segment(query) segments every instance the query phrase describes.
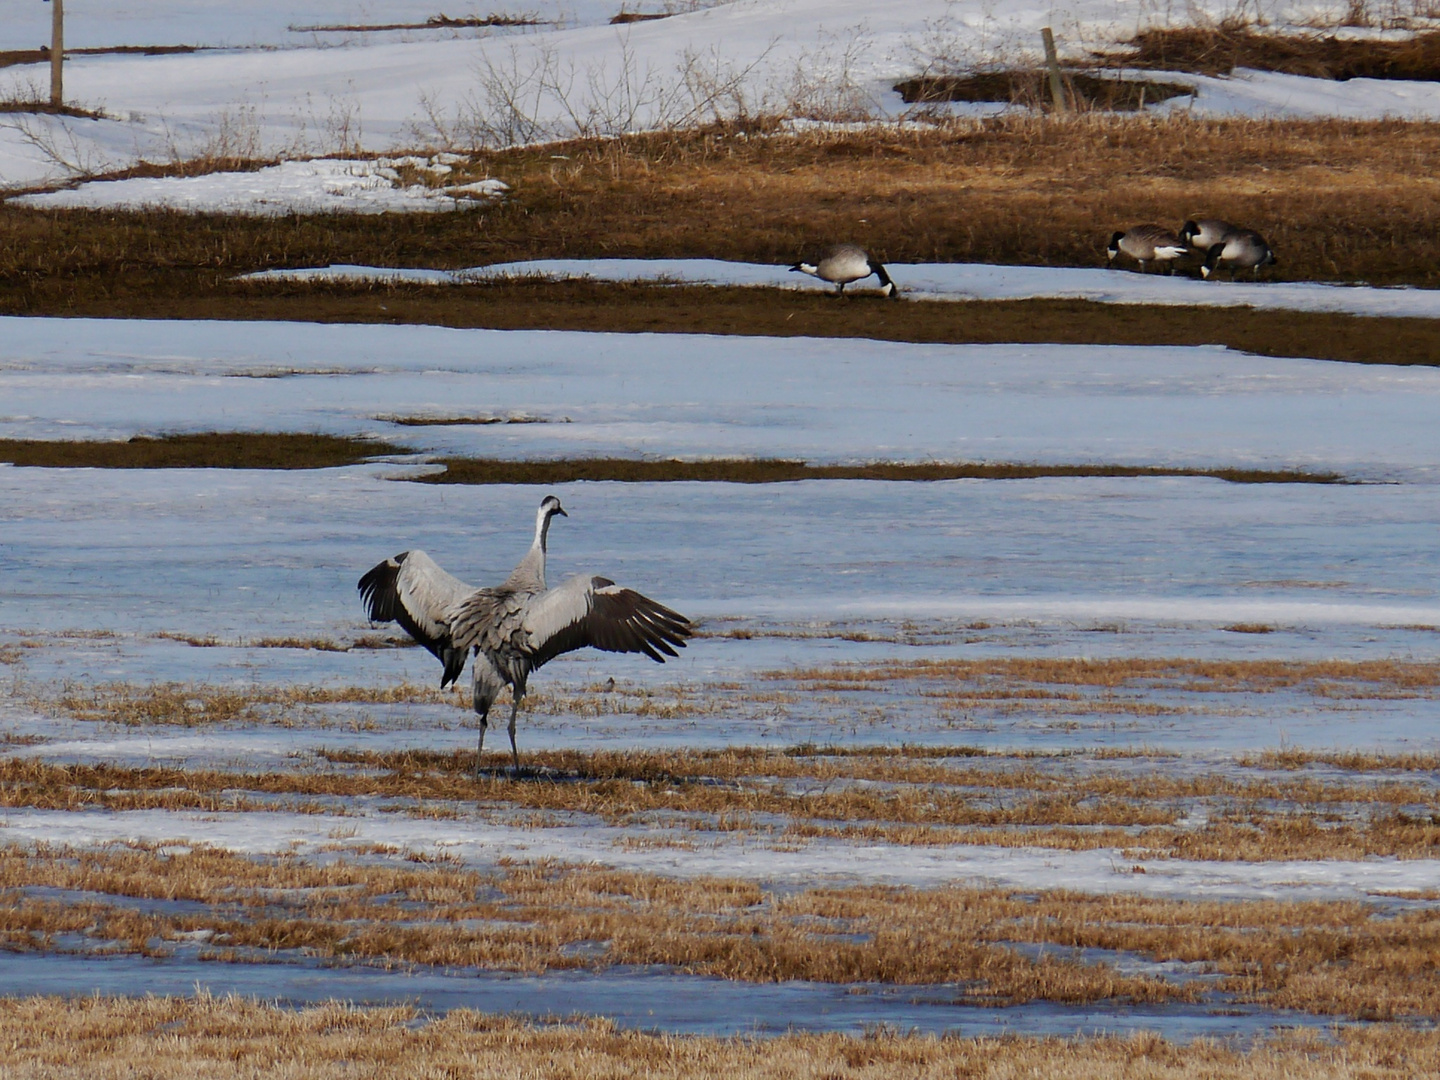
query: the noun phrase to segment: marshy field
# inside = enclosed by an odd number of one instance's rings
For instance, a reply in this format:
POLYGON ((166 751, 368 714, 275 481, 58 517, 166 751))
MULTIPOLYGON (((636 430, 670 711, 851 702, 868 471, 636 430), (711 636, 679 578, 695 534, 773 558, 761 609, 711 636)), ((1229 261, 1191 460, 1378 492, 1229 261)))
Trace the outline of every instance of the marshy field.
POLYGON ((787 1077, 1403 1078, 1440 1072, 1440 254, 1440 12, 1409 3, 1195 11, 1142 24, 1107 0, 996 17, 965 1, 880 10, 846 0, 562 6, 489 13, 332 2, 203 13, 157 0, 114 12, 71 2, 68 112, 43 108, 38 29, 0 29, 0 1057, 5 1077, 787 1077), (599 573, 683 613, 694 635, 667 663, 592 649, 562 653, 532 677, 511 759, 502 694, 480 756, 468 674, 442 690, 440 663, 394 622, 369 622, 356 579, 387 556, 419 549, 467 583, 497 584, 524 554, 545 496, 565 505, 548 530, 549 583, 599 573), (1196 252, 1166 275, 1107 265, 1112 230, 1219 217, 1261 230, 1279 264, 1202 282, 1196 252), (841 239, 888 266, 898 302, 861 279, 844 293, 788 268, 841 239), (1051 98, 1037 28, 1055 22, 1064 109, 1051 98))

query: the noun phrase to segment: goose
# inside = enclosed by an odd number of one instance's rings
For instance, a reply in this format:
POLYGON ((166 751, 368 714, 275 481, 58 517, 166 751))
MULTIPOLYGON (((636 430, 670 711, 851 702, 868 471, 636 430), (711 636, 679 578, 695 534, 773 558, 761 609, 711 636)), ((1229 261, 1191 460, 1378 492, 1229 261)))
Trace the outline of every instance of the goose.
POLYGON ((596 575, 575 575, 553 589, 547 588, 545 574, 548 530, 554 516, 569 517, 553 494, 540 503, 531 547, 502 585, 478 589, 450 575, 421 550, 406 551, 379 563, 359 579, 358 587, 369 618, 375 622, 395 621, 443 664, 442 689, 461 677, 468 653, 472 652, 473 708, 479 716, 476 768, 477 777, 490 709, 505 685, 512 687, 512 706, 508 728, 515 774, 520 774, 515 725, 530 673, 558 655, 588 646, 611 652, 643 652, 658 663, 675 656, 693 631, 689 619, 637 592, 596 575))
POLYGON ((1236 230, 1209 248, 1202 269, 1202 275, 1208 279, 1221 262, 1228 264, 1232 270, 1232 281, 1241 269, 1252 269, 1257 280, 1260 267, 1267 265, 1275 265, 1278 261, 1273 251, 1260 234, 1252 230, 1236 230))
POLYGON ((898 289, 881 263, 871 258, 865 250, 853 244, 846 243, 830 247, 823 251, 816 262, 801 261, 790 267, 790 272, 801 272, 837 285, 837 294, 842 296, 846 285, 874 274, 881 283, 881 294, 898 300, 898 289))
POLYGON ((1107 251, 1112 268, 1117 255, 1121 253, 1138 260, 1142 274, 1146 271, 1147 263, 1153 260, 1167 263, 1168 272, 1173 273, 1173 261, 1187 254, 1189 249, 1175 234, 1157 225, 1149 224, 1134 227, 1126 231, 1117 231, 1112 235, 1107 251))
POLYGON ((1201 253, 1207 253, 1214 244, 1221 242, 1233 233, 1240 231, 1238 227, 1221 219, 1190 219, 1183 223, 1179 235, 1181 241, 1201 253))

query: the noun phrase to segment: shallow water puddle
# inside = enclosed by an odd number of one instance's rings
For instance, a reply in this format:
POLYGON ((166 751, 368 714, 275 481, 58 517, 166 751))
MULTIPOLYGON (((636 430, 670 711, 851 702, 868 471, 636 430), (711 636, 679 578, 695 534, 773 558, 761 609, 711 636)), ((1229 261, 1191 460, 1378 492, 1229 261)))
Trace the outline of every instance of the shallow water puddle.
POLYGON ((458 1008, 535 1017, 605 1015, 624 1028, 718 1036, 737 1034, 777 1035, 791 1030, 859 1032, 882 1025, 933 1034, 1069 1036, 1077 1033, 1117 1034, 1153 1029, 1180 1043, 1202 1037, 1254 1039, 1280 1028, 1327 1028, 1334 1019, 1244 1006, 1193 1004, 1131 1006, 1119 1004, 1073 1006, 1044 1002, 1001 1008, 957 1004, 957 986, 838 985, 800 982, 757 984, 622 967, 601 973, 566 971, 535 976, 465 970, 388 971, 365 967, 334 968, 302 963, 224 963, 188 957, 97 956, 0 953, 0 978, 6 996, 49 995, 240 995, 295 1005, 338 999, 358 1004, 408 1003, 435 1014, 458 1008))

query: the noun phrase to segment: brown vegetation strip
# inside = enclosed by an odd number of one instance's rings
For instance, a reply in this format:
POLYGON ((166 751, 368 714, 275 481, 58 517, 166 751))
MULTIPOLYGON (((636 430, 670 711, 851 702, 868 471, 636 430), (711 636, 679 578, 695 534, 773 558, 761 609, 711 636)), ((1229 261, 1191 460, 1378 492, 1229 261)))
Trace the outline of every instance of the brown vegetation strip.
MULTIPOLYGON (((381 799, 381 809, 421 816, 587 815, 615 826, 660 826, 663 844, 685 845, 684 835, 737 831, 805 841, 823 836, 908 845, 983 843, 1081 850, 1125 848, 1137 858, 1180 857, 1220 861, 1367 857, 1432 858, 1440 851, 1440 792, 1423 781, 1397 779, 1371 783, 1217 774, 1177 775, 1072 767, 1065 758, 1042 766, 1029 759, 936 756, 917 748, 850 754, 801 749, 783 753, 740 748, 723 751, 586 752, 542 751, 525 754, 532 776, 515 779, 493 753, 486 774, 473 778, 474 755, 465 751, 323 752, 335 769, 247 773, 202 769, 57 766, 32 758, 0 759, 0 806, 62 809, 249 811, 267 809, 344 814, 347 799, 381 799), (1195 828, 1181 819, 1201 807, 1207 823, 1195 828)), ((189 699, 181 704, 189 716, 221 718, 234 703, 189 699)))
MULTIPOLYGON (((792 136, 733 128, 553 145, 479 155, 472 172, 502 179, 513 188, 505 203, 464 214, 244 218, 159 212, 60 211, 0 206, 0 313, 300 318, 522 325, 564 314, 566 292, 529 293, 552 308, 533 314, 511 311, 521 293, 467 287, 422 301, 419 290, 308 289, 284 305, 266 290, 228 280, 238 274, 274 268, 339 263, 460 268, 485 263, 552 257, 711 257, 787 265, 816 245, 851 238, 890 262, 973 262, 1100 266, 1110 231, 1150 219, 1176 227, 1189 216, 1218 216, 1258 228, 1277 249, 1286 278, 1440 286, 1440 259, 1431 240, 1440 222, 1440 123, 1105 118, 1089 116, 1067 120, 1021 117, 962 122, 928 131, 826 132, 792 136)), ((740 332, 772 332, 751 324, 764 304, 813 325, 806 333, 973 340, 966 325, 985 309, 958 304, 949 321, 900 330, 938 305, 822 304, 823 297, 781 299, 761 294, 728 316, 740 332)), ((1230 344, 1247 327, 1255 348, 1296 351, 1291 338, 1325 344, 1343 322, 1307 314, 1279 324, 1241 321, 1234 330, 1179 312, 1177 334, 1230 344)), ((611 289, 597 305, 629 311, 571 313, 553 326, 589 321, 644 330, 645 314, 611 289)), ((680 319, 672 305, 695 308, 694 292, 666 298, 636 290, 661 328, 680 319)), ((1126 315, 1111 315, 1055 339, 1126 333, 1126 315)), ((1378 360, 1385 354, 1362 337, 1387 331, 1379 320, 1360 321, 1348 348, 1378 360)), ((1022 328, 1042 310, 1059 326, 1062 308, 1019 308, 1008 321, 1022 328)), ((1423 350, 1414 346, 1390 351, 1419 363, 1423 350)), ((723 308, 702 329, 719 330, 723 308)))
POLYGON ((535 26, 555 24, 529 15, 514 16, 495 14, 485 16, 453 17, 441 14, 419 22, 379 24, 348 24, 293 26, 289 29, 296 33, 329 32, 379 32, 430 29, 535 26))
POLYGON ((349 772, 248 774, 207 770, 48 765, 30 758, 0 758, 0 806, 75 810, 90 807, 118 810, 150 809, 244 811, 274 807, 319 811, 339 808, 332 800, 359 797, 489 805, 591 815, 613 824, 626 824, 638 815, 671 814, 710 815, 696 828, 725 827, 725 816, 743 815, 737 826, 749 830, 751 814, 773 814, 799 819, 878 821, 931 826, 1022 826, 1042 824, 1143 826, 1170 823, 1179 815, 1174 811, 1104 796, 1080 798, 1075 794, 1021 794, 1000 805, 986 793, 903 786, 878 790, 864 785, 792 793, 779 784, 749 783, 718 787, 701 775, 637 782, 618 770, 597 769, 551 781, 518 781, 505 772, 473 778, 474 754, 450 756, 451 768, 358 775, 349 772))
MULTIPOLYGON (((901 481, 931 481, 965 479, 1031 479, 1045 477, 1210 477, 1237 483, 1341 483, 1344 478, 1335 473, 1231 468, 1214 469, 1109 465, 1051 465, 996 463, 882 463, 848 466, 811 465, 804 462, 769 459, 728 459, 696 461, 601 458, 552 461, 509 461, 496 459, 434 458, 446 471, 404 478, 433 484, 559 484, 580 481, 766 483, 847 479, 901 481)), ((210 432, 153 438, 137 436, 125 441, 89 440, 0 440, 0 461, 29 467, 157 469, 172 468, 305 469, 353 465, 384 455, 408 455, 415 451, 377 440, 325 435, 286 433, 210 432)), ((403 426, 429 426, 533 422, 447 418, 405 418, 392 421, 403 426)))
MULTIPOLYGON (((118 46, 83 48, 64 48, 65 56, 92 55, 141 55, 145 56, 187 54, 207 50, 203 47, 184 45, 156 45, 152 46, 118 46)), ((33 50, 0 50, 0 68, 15 65, 49 63, 50 53, 48 48, 38 48, 33 50)))
POLYGON ((685 481, 741 483, 771 483, 816 480, 938 481, 964 479, 1031 479, 1045 477, 1144 477, 1203 476, 1239 483, 1341 483, 1339 474, 1281 470, 1172 468, 1111 465, 1051 465, 999 463, 882 463, 863 465, 812 465, 804 462, 770 459, 727 459, 692 461, 621 459, 576 459, 556 461, 508 461, 492 459, 442 458, 434 462, 445 466, 445 471, 406 478, 420 482, 442 484, 559 484, 580 481, 658 482, 685 481))
POLYGON ((1205 986, 1118 974, 1110 965, 1021 955, 1012 945, 1033 944, 1137 953, 1151 960, 1200 965, 1230 999, 1307 1012, 1382 1020, 1432 1015, 1440 1005, 1440 984, 1433 979, 1433 953, 1440 944, 1440 913, 1429 907, 1376 916, 1373 906, 1357 902, 1186 901, 1054 891, 1031 894, 959 886, 928 889, 870 886, 771 892, 745 880, 714 878, 681 880, 610 869, 522 865, 482 873, 437 862, 388 865, 340 859, 321 865, 293 858, 255 859, 198 847, 174 854, 131 847, 97 851, 0 849, 0 942, 11 949, 49 950, 58 934, 76 934, 132 952, 162 955, 180 941, 206 937, 216 960, 235 958, 234 949, 301 950, 330 959, 533 971, 652 963, 751 983, 803 979, 833 983, 958 984, 957 996, 974 1004, 1008 1005, 1040 999, 1067 1002, 1196 1000, 1205 986), (125 897, 196 902, 207 909, 173 913, 141 911, 118 902, 125 897), (30 896, 34 888, 78 890, 85 896, 63 900, 30 896), (581 942, 602 946, 583 958, 566 948, 581 942))
POLYGON ((1346 80, 1356 78, 1440 81, 1440 30, 1418 33, 1401 40, 1366 38, 1343 38, 1319 33, 1289 34, 1261 32, 1252 25, 1227 21, 1208 26, 1157 27, 1141 32, 1130 43, 1134 51, 1100 58, 1101 62, 1116 62, 1132 68, 1191 72, 1209 75, 1228 75, 1238 68, 1256 69, 1323 79, 1346 80))
MULTIPOLYGON (((65 314, 105 317, 304 321, 367 324, 426 324, 460 328, 531 329, 642 333, 699 333, 743 336, 856 338, 905 342, 971 344, 1042 343, 1085 345, 1219 345, 1253 354, 1366 363, 1434 365, 1440 320, 1253 309, 1127 305, 1056 299, 895 304, 860 296, 845 304, 823 294, 743 288, 685 287, 569 281, 498 282, 437 289, 433 286, 320 283, 247 284, 221 280, 195 282, 187 272, 157 271, 148 292, 129 290, 123 277, 99 285, 94 293, 66 299, 65 314)), ((26 314, 60 313, 43 304, 25 309, 26 314)), ((0 312, 6 308, 4 279, 0 277, 0 312)))
POLYGON ((57 105, 51 102, 32 99, 12 99, 10 100, 0 100, 0 114, 14 113, 21 114, 36 114, 59 115, 87 119, 104 119, 104 113, 64 104, 57 105))
POLYGON ((0 439, 0 461, 20 466, 66 468, 164 469, 169 468, 299 469, 325 468, 356 464, 380 455, 409 453, 406 449, 367 439, 311 434, 223 432, 169 435, 156 438, 137 436, 125 441, 81 441, 0 439))
POLYGON ((1040 684, 1108 688, 1142 686, 1200 693, 1265 693, 1302 688, 1320 697, 1409 697, 1430 694, 1440 688, 1440 662, 1388 660, 1211 660, 1191 658, 1048 658, 1012 657, 971 660, 892 661, 882 666, 843 664, 823 668, 778 670, 765 674, 770 680, 855 685, 905 679, 934 680, 953 683, 997 681, 1003 685, 1040 684))
MULTIPOLYGON (((1005 102, 1038 109, 1048 107, 1051 101, 1048 74, 1041 71, 1020 69, 991 71, 965 75, 931 75, 914 77, 892 87, 906 103, 963 102, 1005 102)), ((1171 98, 1195 94, 1195 88, 1187 84, 1130 78, 1107 77, 1071 71, 1063 75, 1071 107, 1123 111, 1134 111, 1171 98)))
POLYGON ((510 1080, 518 1076, 571 1080, 875 1080, 881 1077, 987 1080, 1024 1076, 1098 1080, 1285 1080, 1303 1076, 1337 1080, 1406 1080, 1440 1071, 1440 1034, 1397 1024, 1337 1031, 1331 1038, 1295 1031, 1251 1046, 1201 1040, 1181 1046, 1151 1032, 1123 1038, 955 1038, 879 1032, 866 1036, 792 1034, 773 1039, 686 1037, 618 1030, 604 1019, 572 1024, 540 1024, 458 1010, 424 1023, 412 1007, 358 1007, 335 1003, 295 1010, 250 1000, 204 996, 192 999, 32 998, 0 1000, 0 1069, 15 1080, 85 1080, 136 1075, 205 1077, 209 1080, 249 1080, 257 1076, 350 1080, 362 1061, 365 1075, 384 1080, 510 1080))
POLYGON ((1266 751, 1252 759, 1242 759, 1242 763, 1272 769, 1298 770, 1311 765, 1326 765, 1349 772, 1402 771, 1440 772, 1440 753, 1430 752, 1390 753, 1359 751, 1317 751, 1286 747, 1282 749, 1266 751))

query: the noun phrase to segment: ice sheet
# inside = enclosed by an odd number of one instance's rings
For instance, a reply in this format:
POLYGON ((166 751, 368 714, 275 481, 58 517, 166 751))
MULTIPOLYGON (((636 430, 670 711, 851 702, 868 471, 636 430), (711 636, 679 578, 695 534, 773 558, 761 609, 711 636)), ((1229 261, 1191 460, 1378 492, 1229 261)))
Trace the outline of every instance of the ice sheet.
MULTIPOLYGON (((1440 523, 1440 489, 1433 485, 1239 487, 1212 480, 1071 480, 917 483, 830 481, 775 485, 577 484, 554 487, 571 515, 552 530, 550 576, 598 572, 652 595, 716 631, 748 629, 752 638, 702 638, 662 668, 641 657, 585 653, 559 658, 534 678, 533 689, 583 692, 608 678, 664 694, 754 678, 758 672, 841 663, 1007 655, 1436 658, 1440 653, 1440 555, 1431 541, 1440 523), (1233 633, 1236 622, 1272 625, 1270 634, 1233 633)), ((19 685, 176 681, 248 686, 434 684, 439 668, 421 649, 338 653, 300 649, 200 648, 150 636, 165 633, 235 642, 267 637, 349 641, 368 631, 354 586, 360 574, 384 556, 417 547, 476 585, 499 581, 524 551, 539 489, 520 487, 449 488, 396 482, 385 466, 293 473, 0 469, 0 525, 10 539, 1 553, 0 645, 30 639, 10 660, 19 685)), ((1324 703, 1283 694, 1215 702, 1213 712, 1128 717, 951 716, 927 699, 898 694, 863 708, 800 696, 791 704, 722 706, 714 712, 655 719, 619 712, 588 718, 540 713, 524 722, 525 745, 609 747, 905 741, 1008 747, 1163 746, 1201 754, 1288 745, 1424 748, 1436 745, 1434 702, 1426 698, 1324 703)), ((252 765, 323 746, 452 748, 473 745, 464 704, 356 708, 313 720, 308 730, 111 729, 47 719, 19 695, 1 717, 9 731, 46 737, 36 752, 67 759, 252 765)))
POLYGON ((1211 347, 1122 347, 1033 345, 923 345, 872 341, 464 330, 437 327, 0 318, 0 436, 19 438, 116 438, 176 431, 277 430, 378 434, 417 451, 518 458, 586 455, 795 458, 816 461, 987 461, 1334 469, 1356 479, 1425 479, 1440 462, 1440 370, 1258 357, 1211 347), (527 418, 548 422, 403 427, 385 417, 527 418))
POLYGON ((1196 1038, 1240 1040, 1269 1036, 1277 1027, 1330 1028, 1334 1018, 1216 1003, 1148 1005, 1098 1003, 1080 1006, 1040 1001, 1010 1007, 979 1007, 958 997, 959 986, 897 986, 880 984, 750 983, 657 970, 553 971, 538 976, 470 969, 391 970, 365 966, 331 967, 283 956, 252 963, 215 963, 183 949, 168 959, 125 954, 107 957, 0 952, 0 982, 6 995, 53 995, 128 994, 141 985, 150 994, 176 996, 237 994, 290 1004, 343 1000, 356 1004, 398 1003, 423 1009, 416 1023, 457 1008, 541 1018, 603 1015, 622 1028, 722 1037, 766 1037, 794 1031, 840 1031, 859 1036, 881 1025, 954 1037, 1126 1035, 1162 1030, 1167 1040, 1182 1045, 1196 1038))

